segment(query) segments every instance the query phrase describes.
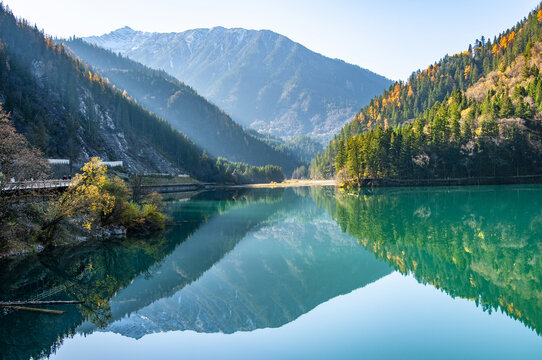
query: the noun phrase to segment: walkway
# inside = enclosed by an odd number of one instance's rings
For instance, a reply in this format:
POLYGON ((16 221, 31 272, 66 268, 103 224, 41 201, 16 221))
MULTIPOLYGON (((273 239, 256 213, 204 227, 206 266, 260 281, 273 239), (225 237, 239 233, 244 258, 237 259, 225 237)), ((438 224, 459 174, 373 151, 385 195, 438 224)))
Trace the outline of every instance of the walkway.
POLYGON ((12 192, 27 192, 35 190, 60 190, 66 188, 74 183, 74 180, 51 179, 53 180, 43 180, 29 181, 11 182, 7 183, 4 187, 1 188, 1 191, 12 192))

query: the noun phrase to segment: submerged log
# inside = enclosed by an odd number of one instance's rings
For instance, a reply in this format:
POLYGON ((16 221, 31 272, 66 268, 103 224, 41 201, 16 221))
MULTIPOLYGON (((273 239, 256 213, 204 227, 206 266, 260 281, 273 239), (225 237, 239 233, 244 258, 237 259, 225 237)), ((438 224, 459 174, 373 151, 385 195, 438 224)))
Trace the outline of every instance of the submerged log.
POLYGON ((45 309, 28 307, 22 306, 5 305, 2 307, 4 307, 16 310, 20 310, 37 312, 46 313, 50 314, 61 315, 65 313, 65 311, 56 310, 50 309, 45 309))
POLYGON ((76 304, 81 304, 85 302, 83 301, 14 301, 10 302, 0 302, 0 307, 8 307, 26 305, 55 305, 76 304))

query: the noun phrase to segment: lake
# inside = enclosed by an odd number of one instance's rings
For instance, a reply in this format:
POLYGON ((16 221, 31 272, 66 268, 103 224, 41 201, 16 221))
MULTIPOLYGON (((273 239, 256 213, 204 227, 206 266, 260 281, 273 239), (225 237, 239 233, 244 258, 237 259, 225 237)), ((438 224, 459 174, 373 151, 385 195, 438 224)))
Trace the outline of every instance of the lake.
POLYGON ((203 192, 188 200, 168 201, 168 212, 175 224, 163 234, 54 248, 35 255, 0 262, 0 300, 85 299, 85 304, 54 307, 67 311, 62 316, 0 309, 0 359, 176 359, 181 358, 224 359, 329 359, 333 358, 406 359, 434 358, 443 359, 541 359, 542 350, 542 186, 489 186, 437 188, 384 188, 345 192, 328 187, 235 190, 203 192))

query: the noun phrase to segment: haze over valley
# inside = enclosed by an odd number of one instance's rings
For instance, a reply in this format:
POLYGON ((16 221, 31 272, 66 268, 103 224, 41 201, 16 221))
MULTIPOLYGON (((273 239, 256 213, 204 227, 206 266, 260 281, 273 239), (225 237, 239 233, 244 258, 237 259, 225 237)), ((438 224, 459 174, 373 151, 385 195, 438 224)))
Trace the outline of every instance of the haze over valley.
POLYGON ((337 59, 330 59, 314 52, 282 35, 266 30, 256 31, 239 28, 229 29, 220 27, 190 30, 180 33, 146 33, 125 27, 104 35, 84 38, 86 41, 126 56, 152 68, 164 70, 191 86, 197 91, 220 107, 241 125, 288 139, 298 135, 309 135, 326 142, 364 105, 375 95, 388 88, 392 81, 370 71, 337 59))

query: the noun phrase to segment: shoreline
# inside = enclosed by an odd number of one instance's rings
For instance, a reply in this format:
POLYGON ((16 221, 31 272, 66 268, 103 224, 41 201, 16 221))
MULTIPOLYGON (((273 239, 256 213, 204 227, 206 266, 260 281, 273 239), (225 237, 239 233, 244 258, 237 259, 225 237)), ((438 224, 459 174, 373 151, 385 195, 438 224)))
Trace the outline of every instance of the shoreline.
POLYGON ((337 182, 334 180, 312 180, 309 179, 305 180, 286 180, 280 183, 270 183, 250 184, 232 185, 228 186, 224 186, 224 188, 276 188, 297 187, 320 186, 337 186, 337 182))
POLYGON ((366 178, 358 180, 352 180, 341 183, 338 187, 349 188, 361 188, 384 187, 406 187, 457 186, 478 186, 487 185, 542 184, 542 175, 521 175, 519 176, 509 176, 495 177, 491 176, 485 177, 455 178, 421 179, 404 179, 382 178, 366 178))

